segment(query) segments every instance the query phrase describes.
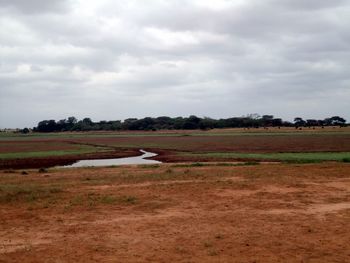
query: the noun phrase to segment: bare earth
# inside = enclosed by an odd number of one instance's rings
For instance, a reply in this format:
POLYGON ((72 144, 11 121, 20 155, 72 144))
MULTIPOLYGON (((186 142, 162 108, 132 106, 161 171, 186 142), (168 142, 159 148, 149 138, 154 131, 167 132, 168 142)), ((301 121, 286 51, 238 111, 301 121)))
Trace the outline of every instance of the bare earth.
POLYGON ((266 164, 250 166, 213 166, 196 167, 165 164, 160 166, 54 170, 42 173, 32 170, 26 175, 0 171, 0 262, 350 262, 350 165, 345 163, 299 164, 266 164))

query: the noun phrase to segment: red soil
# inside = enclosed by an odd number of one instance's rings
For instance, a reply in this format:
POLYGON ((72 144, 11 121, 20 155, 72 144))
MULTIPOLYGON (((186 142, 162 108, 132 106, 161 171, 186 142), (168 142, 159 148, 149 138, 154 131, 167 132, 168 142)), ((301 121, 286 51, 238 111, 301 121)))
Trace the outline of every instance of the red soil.
POLYGON ((278 164, 238 167, 207 167, 177 168, 167 165, 156 168, 142 168, 132 167, 58 170, 43 174, 32 171, 27 175, 0 173, 0 185, 39 185, 41 190, 53 186, 62 188, 64 192, 58 192, 31 202, 26 202, 19 197, 11 202, 0 202, 0 262, 276 262, 350 262, 350 165, 343 164, 282 165, 278 164), (129 201, 110 203, 92 202, 93 198, 102 196, 127 196, 136 198, 134 203, 129 201))

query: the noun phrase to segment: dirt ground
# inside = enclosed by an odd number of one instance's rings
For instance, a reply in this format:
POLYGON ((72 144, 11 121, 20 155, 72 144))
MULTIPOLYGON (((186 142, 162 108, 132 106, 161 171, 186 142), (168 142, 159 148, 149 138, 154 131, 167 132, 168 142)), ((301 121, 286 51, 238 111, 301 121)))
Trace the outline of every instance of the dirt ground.
POLYGON ((227 166, 210 164, 200 167, 188 164, 169 164, 146 166, 49 170, 40 173, 35 170, 19 171, 0 171, 0 262, 350 262, 350 165, 345 163, 323 163, 319 164, 272 164, 227 166))

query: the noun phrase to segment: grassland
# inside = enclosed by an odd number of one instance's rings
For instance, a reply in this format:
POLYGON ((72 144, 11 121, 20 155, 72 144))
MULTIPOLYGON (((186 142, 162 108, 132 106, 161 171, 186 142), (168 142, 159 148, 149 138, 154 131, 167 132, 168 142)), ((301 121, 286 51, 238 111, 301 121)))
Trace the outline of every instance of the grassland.
POLYGON ((47 157, 52 157, 70 155, 79 155, 83 154, 101 152, 105 152, 110 151, 110 149, 101 147, 82 146, 75 150, 64 150, 42 151, 38 151, 20 152, 0 153, 0 159, 9 159, 26 158, 47 157))
POLYGON ((0 168, 6 169, 13 168, 39 167, 42 161, 42 167, 47 167, 64 163, 70 163, 75 160, 94 158, 114 158, 135 155, 140 148, 147 149, 154 152, 159 153, 158 160, 165 162, 193 162, 251 160, 271 160, 305 162, 328 161, 348 161, 350 151, 350 128, 338 128, 332 127, 324 129, 309 129, 297 130, 288 128, 274 129, 236 129, 201 131, 171 131, 149 132, 105 132, 73 133, 34 134, 24 135, 9 133, 0 134, 0 168))
POLYGON ((194 157, 210 157, 226 159, 243 159, 266 160, 285 161, 304 162, 310 162, 333 161, 337 161, 350 162, 350 152, 324 152, 302 153, 242 153, 235 153, 227 152, 225 153, 182 153, 182 155, 194 157))

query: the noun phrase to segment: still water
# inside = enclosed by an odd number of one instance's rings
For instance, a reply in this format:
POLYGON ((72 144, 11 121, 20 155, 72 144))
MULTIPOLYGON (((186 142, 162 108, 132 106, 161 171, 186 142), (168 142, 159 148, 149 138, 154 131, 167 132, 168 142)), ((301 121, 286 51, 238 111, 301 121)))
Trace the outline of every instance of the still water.
POLYGON ((157 164, 161 163, 160 161, 144 159, 147 158, 154 157, 158 155, 158 154, 145 151, 141 149, 140 151, 142 155, 134 157, 119 158, 111 159, 101 159, 85 160, 81 160, 71 165, 64 166, 65 168, 86 167, 108 166, 118 165, 122 165, 143 164, 157 164))

